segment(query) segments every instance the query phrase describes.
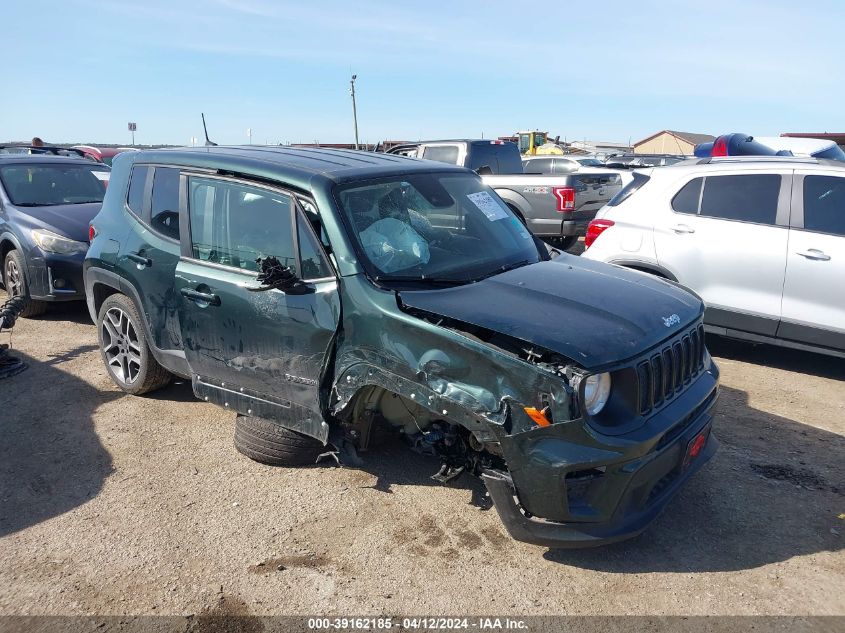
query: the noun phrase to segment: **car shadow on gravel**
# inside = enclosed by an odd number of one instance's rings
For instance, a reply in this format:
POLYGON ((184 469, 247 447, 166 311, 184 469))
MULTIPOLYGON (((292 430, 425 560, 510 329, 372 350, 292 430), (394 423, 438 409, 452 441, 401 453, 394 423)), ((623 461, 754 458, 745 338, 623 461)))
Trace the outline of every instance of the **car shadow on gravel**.
POLYGON ((100 406, 121 396, 116 391, 103 391, 60 368, 61 363, 88 351, 91 346, 82 346, 47 362, 36 360, 14 349, 11 354, 27 362, 28 368, 22 373, 0 381, 0 489, 0 537, 9 535, 67 512, 84 504, 98 494, 108 476, 113 472, 112 459, 94 430, 93 415, 100 406))
POLYGON ((370 474, 376 478, 375 483, 365 487, 388 494, 393 494, 393 486, 426 486, 447 487, 466 490, 470 495, 467 503, 486 511, 494 506, 483 483, 478 477, 465 473, 444 484, 432 479, 440 468, 441 463, 438 458, 414 452, 400 437, 389 436, 380 440, 378 445, 360 454, 362 465, 346 467, 370 474))
POLYGON ((707 346, 712 356, 761 365, 798 373, 845 381, 845 359, 798 350, 763 344, 755 344, 712 335, 707 335, 707 346))
POLYGON ((838 518, 845 503, 845 437, 750 407, 746 392, 723 386, 714 422, 714 433, 721 445, 713 461, 689 481, 658 520, 636 539, 593 550, 549 550, 543 555, 549 561, 611 573, 676 572, 680 573, 726 571, 750 569, 804 555, 839 551, 845 548, 845 521, 838 518))
POLYGON ((50 304, 46 313, 35 318, 42 321, 61 321, 84 325, 94 325, 88 312, 85 302, 81 301, 75 301, 71 302, 58 302, 50 304))

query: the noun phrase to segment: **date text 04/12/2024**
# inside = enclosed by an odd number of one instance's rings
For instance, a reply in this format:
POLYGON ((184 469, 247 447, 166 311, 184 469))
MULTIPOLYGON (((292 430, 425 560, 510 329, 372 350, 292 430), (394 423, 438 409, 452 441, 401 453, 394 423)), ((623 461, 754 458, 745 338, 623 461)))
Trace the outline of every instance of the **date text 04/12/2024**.
POLYGON ((490 617, 464 618, 444 617, 411 617, 401 618, 377 617, 373 618, 361 617, 354 617, 342 618, 308 618, 308 629, 315 630, 387 630, 394 629, 421 630, 523 630, 527 629, 527 623, 521 619, 490 617))

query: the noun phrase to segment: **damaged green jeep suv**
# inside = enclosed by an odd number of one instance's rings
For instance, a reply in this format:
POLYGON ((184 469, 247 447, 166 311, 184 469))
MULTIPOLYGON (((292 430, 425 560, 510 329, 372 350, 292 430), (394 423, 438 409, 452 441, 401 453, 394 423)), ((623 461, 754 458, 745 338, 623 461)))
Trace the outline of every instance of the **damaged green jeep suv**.
POLYGON ((675 284, 643 274, 565 254, 554 258, 474 172, 459 167, 391 155, 318 149, 217 147, 125 153, 116 158, 103 208, 93 221, 84 277, 89 310, 98 327, 101 353, 110 377, 124 391, 138 395, 164 386, 174 374, 191 380, 195 396, 237 412, 235 445, 242 453, 265 463, 284 465, 313 464, 322 453, 333 452, 342 462, 355 463, 380 433, 402 433, 414 449, 442 460, 436 480, 447 481, 465 472, 481 476, 508 531, 517 539, 558 548, 596 545, 631 537, 644 529, 690 476, 712 456, 711 411, 717 396, 718 372, 705 347, 700 299, 675 284))

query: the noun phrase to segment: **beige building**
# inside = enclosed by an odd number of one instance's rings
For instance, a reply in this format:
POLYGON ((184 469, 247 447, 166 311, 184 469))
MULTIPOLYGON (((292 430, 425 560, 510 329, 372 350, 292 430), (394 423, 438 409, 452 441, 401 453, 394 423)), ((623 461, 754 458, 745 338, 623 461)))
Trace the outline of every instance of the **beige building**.
POLYGON ((635 143, 633 147, 636 154, 670 154, 693 155, 694 147, 698 144, 715 140, 713 135, 664 130, 635 143))

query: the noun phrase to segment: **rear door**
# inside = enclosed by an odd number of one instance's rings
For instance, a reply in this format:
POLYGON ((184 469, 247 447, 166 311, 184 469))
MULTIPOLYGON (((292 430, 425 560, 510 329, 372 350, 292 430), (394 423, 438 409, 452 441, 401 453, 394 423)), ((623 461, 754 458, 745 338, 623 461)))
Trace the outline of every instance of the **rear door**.
POLYGON ((845 261, 845 178, 841 171, 797 170, 793 195, 793 209, 787 254, 786 273, 783 295, 783 314, 778 336, 787 339, 841 350, 845 349, 845 261))
POLYGON ((707 305, 705 319, 708 324, 771 336, 775 336, 781 313, 781 303, 789 230, 788 226, 792 179, 792 169, 768 169, 764 172, 747 170, 740 174, 711 172, 704 176, 692 177, 677 185, 675 196, 668 194, 667 207, 656 214, 654 234, 657 259, 662 266, 675 275, 679 282, 697 292, 707 305))
POLYGON ((187 174, 184 181, 189 229, 183 232, 182 258, 177 268, 176 292, 179 296, 179 314, 186 357, 193 377, 194 392, 198 397, 246 414, 275 420, 287 427, 325 441, 328 432, 321 400, 323 372, 338 327, 340 308, 337 280, 310 224, 290 192, 236 179, 198 174, 187 174), (270 289, 257 280, 263 259, 273 257, 303 281, 296 289, 270 289))
POLYGON ((174 276, 180 253, 180 227, 179 168, 135 163, 132 169, 125 207, 125 217, 132 228, 127 238, 121 245, 116 264, 129 287, 137 293, 133 298, 139 301, 154 344, 160 350, 180 355, 181 335, 176 312, 177 302, 173 289, 174 276))

